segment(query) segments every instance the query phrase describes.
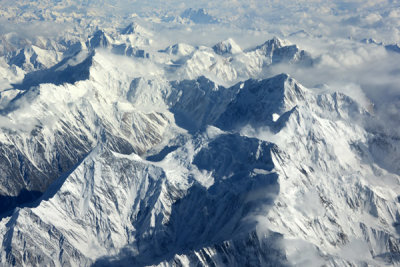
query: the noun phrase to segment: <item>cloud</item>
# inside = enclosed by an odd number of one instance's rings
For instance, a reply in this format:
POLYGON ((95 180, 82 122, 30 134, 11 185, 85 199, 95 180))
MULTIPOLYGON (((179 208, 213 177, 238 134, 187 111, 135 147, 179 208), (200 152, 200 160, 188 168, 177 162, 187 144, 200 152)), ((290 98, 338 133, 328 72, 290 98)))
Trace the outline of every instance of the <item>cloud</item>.
MULTIPOLYGON (((383 47, 360 44, 358 41, 364 38, 372 38, 387 43, 400 42, 400 13, 394 1, 381 0, 367 1, 363 0, 341 1, 316 0, 310 1, 303 0, 286 2, 270 0, 255 1, 231 0, 215 1, 211 2, 203 0, 182 2, 177 0, 140 2, 138 1, 115 0, 106 2, 111 8, 101 12, 95 8, 100 1, 88 2, 90 11, 85 17, 80 17, 85 10, 82 3, 73 0, 71 4, 59 2, 43 5, 43 0, 30 3, 29 9, 24 9, 24 16, 31 12, 36 15, 55 11, 62 12, 71 17, 76 16, 90 21, 90 16, 111 16, 110 22, 116 20, 116 25, 128 23, 123 15, 135 13, 140 14, 135 19, 158 32, 157 39, 154 45, 160 49, 172 44, 182 42, 194 45, 211 45, 231 37, 244 49, 261 43, 275 35, 283 38, 287 37, 302 48, 310 52, 320 60, 313 68, 303 69, 286 65, 277 66, 265 75, 287 72, 302 83, 309 87, 324 84, 350 95, 365 102, 365 97, 370 98, 375 104, 377 110, 392 117, 398 106, 396 100, 399 93, 399 55, 386 52, 383 47), (207 8, 211 15, 223 20, 219 25, 188 25, 153 23, 147 16, 161 16, 168 13, 178 15, 186 8, 207 8), (288 36, 300 30, 306 31, 306 35, 288 36), (74 11, 66 14, 66 10, 74 11)), ((5 12, 0 22, 0 34, 14 32, 21 37, 35 38, 39 36, 59 36, 72 29, 72 24, 35 20, 27 22, 9 21, 5 18, 13 15, 12 6, 24 6, 26 2, 21 0, 11 4, 4 4, 1 9, 5 12)))
POLYGON ((32 39, 38 36, 47 37, 55 37, 59 36, 64 33, 69 29, 72 29, 72 25, 69 23, 58 23, 47 21, 42 21, 20 22, 10 21, 0 17, 0 36, 9 33, 16 33, 19 38, 32 39))
MULTIPOLYGON (((159 1, 130 1, 126 0, 100 1, 90 1, 88 11, 77 1, 30 1, 30 5, 38 5, 36 9, 25 10, 21 16, 33 14, 32 19, 27 21, 20 20, 15 14, 16 20, 7 20, 9 1, 0 0, 0 35, 9 34, 14 43, 19 43, 21 39, 34 39, 40 36, 56 38, 70 32, 77 34, 89 34, 95 26, 115 27, 119 25, 125 26, 133 20, 138 21, 156 32, 152 49, 161 49, 178 42, 211 46, 220 41, 232 38, 243 48, 248 48, 262 43, 275 35, 289 39, 311 53, 317 60, 313 67, 302 67, 284 64, 271 67, 264 78, 284 72, 289 74, 307 87, 319 90, 339 91, 348 95, 359 102, 365 107, 369 107, 371 101, 374 105, 374 115, 369 125, 373 130, 400 138, 400 54, 388 52, 381 46, 363 44, 358 41, 364 38, 371 38, 388 43, 400 42, 400 12, 398 8, 398 1, 374 0, 331 1, 325 0, 309 0, 287 1, 265 0, 253 1, 235 0, 209 1, 203 0, 181 2, 177 0, 159 1), (210 14, 223 21, 218 25, 205 25, 170 23, 163 23, 159 21, 165 14, 178 15, 186 8, 207 8, 210 14), (33 18, 42 12, 56 12, 64 12, 61 17, 66 20, 70 19, 79 25, 78 33, 74 33, 74 24, 67 22, 56 23, 33 18), (75 8, 58 8, 68 2, 73 3, 75 8), (290 35, 303 30, 304 34, 290 35), (98 2, 108 2, 104 7, 98 2), (106 19, 97 25, 101 17, 106 19), (139 14, 133 18, 132 13, 139 14)), ((100 51, 97 58, 106 66, 119 66, 114 71, 124 75, 141 76, 164 75, 164 70, 156 64, 140 59, 130 59, 100 51)), ((25 98, 20 98, 20 112, 13 117, 0 115, 0 127, 29 131, 39 124, 54 125, 54 118, 61 116, 57 106, 49 106, 47 115, 41 117, 41 122, 35 119, 27 120, 24 116, 32 109, 32 103, 25 98)), ((288 259, 295 264, 306 266, 325 263, 314 245, 300 240, 287 240, 288 259)), ((323 211, 316 192, 308 192, 298 204, 297 209, 303 209, 304 214, 320 215, 323 211)), ((357 260, 356 256, 367 257, 367 246, 361 241, 353 240, 339 253, 350 260, 357 260)), ((254 129, 245 126, 241 134, 257 138, 279 144, 280 140, 268 128, 254 129)), ((16 0, 14 4, 23 4, 28 1, 16 0)))
POLYGON ((322 88, 337 91, 345 93, 365 106, 370 105, 370 100, 373 103, 376 120, 384 122, 381 130, 395 134, 400 135, 400 117, 398 116, 400 109, 400 67, 398 63, 400 60, 400 54, 386 51, 383 46, 371 45, 366 45, 354 40, 323 38, 313 38, 306 40, 297 40, 301 47, 312 52, 313 56, 317 59, 317 63, 312 68, 301 68, 291 65, 279 65, 272 68, 265 75, 270 76, 284 72, 289 74, 305 86, 311 88, 322 88))

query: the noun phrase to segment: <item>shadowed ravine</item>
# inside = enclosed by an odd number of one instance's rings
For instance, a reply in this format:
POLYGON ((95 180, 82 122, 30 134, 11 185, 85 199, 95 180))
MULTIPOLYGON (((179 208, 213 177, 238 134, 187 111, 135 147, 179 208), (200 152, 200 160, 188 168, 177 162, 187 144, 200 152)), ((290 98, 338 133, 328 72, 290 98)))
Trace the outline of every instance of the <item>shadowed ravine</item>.
MULTIPOLYGON (((218 137, 196 155, 193 162, 200 170, 206 170, 213 173, 215 183, 208 189, 198 184, 194 184, 183 197, 176 200, 172 206, 172 210, 168 222, 163 225, 157 225, 150 235, 141 235, 147 229, 151 229, 147 208, 143 208, 141 214, 133 224, 138 231, 133 246, 137 249, 138 254, 133 252, 129 245, 122 250, 120 254, 114 257, 99 259, 93 266, 127 266, 131 265, 144 266, 174 261, 174 255, 180 255, 184 254, 196 258, 194 251, 201 251, 205 248, 212 248, 225 251, 221 256, 227 265, 236 266, 258 266, 267 263, 271 266, 282 266, 287 263, 284 255, 279 250, 279 235, 270 234, 270 238, 260 241, 255 230, 257 223, 254 216, 268 214, 268 208, 274 203, 274 199, 279 192, 278 177, 276 173, 269 173, 273 168, 271 154, 275 150, 274 145, 254 139, 243 137, 236 134, 229 134, 218 137), (237 253, 247 246, 256 255, 249 261, 245 260, 247 256, 237 253), (233 151, 229 149, 235 143, 239 149, 233 151), (260 155, 256 158, 252 152, 260 150, 260 155), (225 241, 233 245, 230 249, 225 241), (248 243, 255 243, 251 247, 248 243)), ((213 266, 213 259, 203 250, 205 259, 213 266)), ((167 190, 173 192, 178 189, 171 187, 167 190)))

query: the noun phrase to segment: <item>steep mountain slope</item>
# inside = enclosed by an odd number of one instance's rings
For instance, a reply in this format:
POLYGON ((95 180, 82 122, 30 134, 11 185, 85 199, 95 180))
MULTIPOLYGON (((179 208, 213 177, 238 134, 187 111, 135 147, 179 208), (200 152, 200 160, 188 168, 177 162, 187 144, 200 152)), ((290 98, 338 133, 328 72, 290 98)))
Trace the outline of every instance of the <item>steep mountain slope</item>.
POLYGON ((305 266, 400 266, 400 66, 400 22, 399 1, 236 1, 24 0, 0 0, 0 266, 210 266, 305 266))
MULTIPOLYGON (((121 69, 107 67, 114 64, 105 55, 83 52, 72 58, 60 63, 50 69, 32 73, 26 76, 22 84, 17 86, 30 89, 19 93, 2 111, 1 154, 1 168, 2 172, 0 189, 1 195, 15 197, 23 190, 44 192, 53 180, 69 170, 87 154, 99 141, 106 143, 116 151, 129 154, 135 151, 140 154, 160 141, 171 117, 167 114, 162 114, 155 112, 144 113, 136 110, 127 100, 126 94, 129 88, 129 83, 132 78, 125 74, 125 80, 121 69)), ((2 209, 11 204, 3 202, 2 209)))
MULTIPOLYGON (((397 264, 399 259, 399 242, 396 228, 399 216, 397 198, 400 192, 398 175, 377 165, 369 149, 369 143, 375 136, 364 129, 363 120, 372 116, 354 100, 340 93, 317 93, 302 86, 285 73, 266 80, 250 80, 228 88, 218 86, 204 78, 193 81, 167 83, 153 78, 136 80, 129 85, 114 89, 130 88, 132 101, 136 115, 147 108, 146 115, 151 110, 145 101, 164 114, 171 114, 166 124, 170 130, 159 142, 149 142, 146 155, 135 147, 130 151, 122 151, 106 139, 98 139, 92 146, 88 155, 78 162, 71 172, 60 177, 34 206, 18 209, 0 222, 2 262, 12 265, 92 265, 98 266, 121 265, 152 266, 272 266, 324 264, 332 266, 397 264), (179 119, 181 114, 197 118, 195 127, 179 119), (348 250, 359 251, 355 255, 348 250)), ((106 59, 99 54, 93 60, 104 65, 106 59)), ((133 147, 136 141, 124 137, 133 147)), ((105 81, 93 73, 93 77, 105 81)), ((82 87, 82 81, 74 86, 82 87)))
POLYGON ((289 44, 275 37, 261 45, 247 51, 244 51, 231 39, 218 43, 211 48, 207 47, 190 48, 184 45, 176 45, 165 50, 166 52, 175 51, 172 63, 178 75, 176 77, 188 79, 193 79, 201 75, 218 82, 227 86, 231 85, 239 81, 251 78, 262 78, 266 70, 272 66, 278 64, 293 64, 305 67, 309 67, 313 65, 313 60, 310 54, 294 45, 289 44))
MULTIPOLYGON (((250 53, 255 60, 251 61, 246 60, 225 64, 218 63, 230 61, 213 49, 204 47, 196 48, 179 44, 158 52, 152 52, 150 56, 138 56, 145 51, 138 48, 153 34, 136 24, 130 24, 112 37, 101 30, 96 31, 86 42, 72 42, 62 48, 64 57, 60 62, 47 68, 35 70, 26 74, 21 82, 14 83, 12 88, 0 92, 1 108, 1 125, 3 129, 0 140, 1 154, 0 168, 3 174, 0 178, 0 197, 2 201, 0 212, 10 210, 14 207, 34 199, 48 188, 53 180, 67 172, 89 152, 100 140, 108 142, 116 151, 129 154, 134 151, 140 155, 162 141, 166 130, 174 120, 180 126, 192 132, 215 121, 240 88, 237 86, 231 90, 220 86, 206 79, 202 75, 215 77, 224 84, 231 84, 241 77, 247 77, 254 61, 259 61, 260 68, 255 71, 255 75, 261 74, 263 64, 270 65, 275 52, 286 47, 281 40, 275 38, 261 46, 270 52, 260 52, 260 48, 248 53, 240 50, 233 40, 223 42, 233 48, 234 56, 245 57, 250 53), (169 62, 180 62, 178 67, 170 68, 169 62), (190 77, 194 81, 182 81, 186 76, 190 77), (199 60, 209 62, 200 65, 199 60), (210 65, 216 57, 217 63, 210 65)), ((296 64, 298 62, 297 52, 285 54, 284 61, 296 64)), ((23 65, 11 64, 22 70, 23 65)))

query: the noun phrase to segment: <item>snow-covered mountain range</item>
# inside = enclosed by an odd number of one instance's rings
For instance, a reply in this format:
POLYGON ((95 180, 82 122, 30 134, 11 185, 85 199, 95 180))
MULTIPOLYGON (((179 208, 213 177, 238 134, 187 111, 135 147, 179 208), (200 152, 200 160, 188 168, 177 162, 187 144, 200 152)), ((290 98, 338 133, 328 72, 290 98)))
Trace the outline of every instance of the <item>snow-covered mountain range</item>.
MULTIPOLYGON (((335 51, 318 52, 324 47, 300 46, 282 38, 265 38, 262 42, 241 47, 241 40, 233 37, 210 43, 176 42, 160 30, 168 25, 170 31, 212 27, 227 27, 228 20, 204 9, 187 8, 171 13, 110 15, 97 8, 99 4, 117 8, 119 1, 32 1, 29 5, 18 0, 14 5, 4 4, 1 8, 1 17, 18 23, 67 20, 70 24, 61 35, 25 37, 15 32, 0 34, 0 266, 396 266, 400 264, 400 137, 395 97, 387 102, 372 93, 368 95, 341 84, 348 76, 331 68, 337 64, 346 70, 355 64, 352 56, 334 58, 335 51), (332 70, 334 77, 296 77, 285 72, 314 76, 322 69, 332 70), (329 78, 329 84, 309 84, 324 78, 329 78), (383 103, 391 103, 386 113, 382 112, 383 103)), ((397 58, 395 51, 367 39, 363 42, 342 40, 344 49, 352 45, 361 46, 357 52, 365 57, 372 50, 373 56, 397 58)), ((377 86, 373 79, 366 79, 362 85, 377 86)), ((306 34, 304 38, 324 39, 306 34)), ((393 88, 390 95, 397 96, 393 88)))

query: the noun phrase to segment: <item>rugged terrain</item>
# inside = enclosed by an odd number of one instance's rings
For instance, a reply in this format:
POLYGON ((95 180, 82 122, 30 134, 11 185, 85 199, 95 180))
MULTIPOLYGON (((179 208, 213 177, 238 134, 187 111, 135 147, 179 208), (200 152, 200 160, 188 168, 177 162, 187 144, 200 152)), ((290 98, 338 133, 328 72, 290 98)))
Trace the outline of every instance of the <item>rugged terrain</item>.
MULTIPOLYGON (((172 28, 226 26, 227 20, 215 17, 203 9, 186 9, 179 14, 146 14, 155 27, 147 28, 149 20, 121 18, 102 13, 89 1, 81 4, 52 1, 35 1, 25 6, 19 0, 15 5, 2 5, 2 18, 20 23, 28 21, 56 21, 61 18, 75 26, 57 37, 23 37, 11 32, 0 36, 0 266, 11 266, 386 266, 400 265, 400 166, 400 137, 395 96, 384 114, 382 98, 368 98, 353 85, 346 91, 341 83, 308 85, 310 80, 318 81, 326 76, 303 79, 308 71, 312 76, 334 59, 326 54, 319 54, 277 37, 243 48, 231 37, 209 45, 178 42, 163 45, 163 36, 156 31, 160 25, 173 25, 172 28), (117 24, 110 26, 105 18, 117 24)), ((398 57, 394 47, 366 39, 356 44, 380 57, 398 57)), ((343 68, 354 63, 340 57, 343 68)))

